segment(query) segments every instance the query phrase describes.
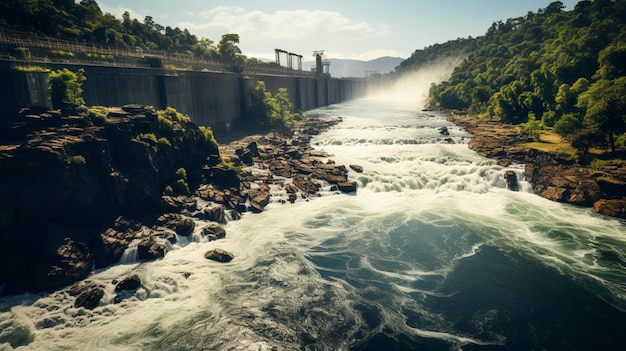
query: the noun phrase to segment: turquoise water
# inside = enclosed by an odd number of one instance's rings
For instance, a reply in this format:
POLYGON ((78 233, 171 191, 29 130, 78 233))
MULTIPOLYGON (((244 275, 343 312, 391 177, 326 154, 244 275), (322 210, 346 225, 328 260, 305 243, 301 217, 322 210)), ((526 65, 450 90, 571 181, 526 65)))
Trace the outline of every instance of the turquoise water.
POLYGON ((226 239, 213 242, 193 241, 176 244, 164 259, 155 262, 123 264, 96 272, 88 279, 103 285, 107 292, 100 306, 92 311, 73 308, 73 299, 60 292, 39 296, 26 295, 0 300, 0 349, 187 350, 616 350, 626 348, 621 336, 626 327, 626 224, 617 220, 601 217, 586 209, 555 203, 533 195, 530 185, 522 181, 523 166, 508 167, 518 173, 522 192, 507 191, 503 176, 505 169, 467 149, 470 135, 445 121, 445 115, 387 101, 371 99, 355 101, 309 112, 309 118, 342 117, 344 122, 313 139, 316 148, 326 150, 337 163, 363 165, 364 173, 349 173, 359 186, 356 194, 333 194, 293 204, 280 204, 281 189, 274 189, 274 200, 263 214, 245 214, 241 220, 228 222, 226 239), (144 284, 137 293, 120 304, 113 303, 113 281, 128 274, 139 274, 144 284), (203 259, 203 253, 217 246, 236 254, 232 263, 220 264, 203 259), (437 131, 442 125, 450 129, 449 141, 437 131))

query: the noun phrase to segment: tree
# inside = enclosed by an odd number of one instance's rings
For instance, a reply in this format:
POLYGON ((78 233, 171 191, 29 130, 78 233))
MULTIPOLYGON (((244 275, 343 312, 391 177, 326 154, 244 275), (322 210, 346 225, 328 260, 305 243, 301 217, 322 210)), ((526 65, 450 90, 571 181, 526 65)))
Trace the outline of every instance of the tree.
POLYGON ((260 127, 269 128, 280 131, 284 128, 285 124, 293 119, 294 115, 292 113, 293 105, 289 98, 286 88, 280 88, 274 97, 271 92, 267 91, 264 81, 258 81, 252 94, 250 103, 248 107, 247 116, 248 120, 260 127))
POLYGON ((582 96, 583 102, 586 106, 585 124, 601 132, 608 136, 611 151, 615 153, 615 147, 614 134, 620 134, 626 132, 626 76, 623 76, 613 81, 605 80, 600 80, 593 84, 587 92, 582 96))
POLYGON ((50 73, 48 79, 51 102, 54 108, 60 108, 65 102, 74 105, 81 105, 85 103, 81 95, 83 94, 82 84, 86 79, 84 75, 84 69, 80 68, 77 72, 73 72, 64 67, 62 70, 58 70, 50 73))
POLYGON ((230 33, 228 34, 224 34, 218 45, 218 50, 223 60, 234 62, 239 60, 241 53, 242 53, 240 49, 236 44, 238 44, 240 40, 239 35, 234 33, 230 33))

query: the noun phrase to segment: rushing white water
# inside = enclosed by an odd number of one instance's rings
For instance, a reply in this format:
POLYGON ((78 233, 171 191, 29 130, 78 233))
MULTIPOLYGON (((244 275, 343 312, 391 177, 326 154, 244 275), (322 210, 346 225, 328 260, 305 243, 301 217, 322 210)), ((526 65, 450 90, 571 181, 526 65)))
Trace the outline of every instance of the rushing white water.
POLYGON ((503 176, 505 169, 467 149, 468 134, 447 122, 444 115, 374 99, 356 101, 310 112, 309 117, 343 116, 344 122, 313 139, 315 146, 328 152, 337 163, 362 165, 364 173, 350 172, 350 177, 358 182, 357 194, 332 195, 293 204, 271 203, 263 214, 245 214, 241 220, 228 222, 226 239, 210 242, 196 240, 177 243, 163 259, 152 262, 123 264, 96 272, 87 279, 103 286, 106 292, 100 306, 93 310, 73 307, 73 299, 62 291, 50 294, 17 296, 0 300, 0 349, 55 350, 371 350, 402 349, 439 350, 620 349, 620 335, 626 325, 626 224, 596 215, 590 210, 552 202, 533 195, 529 184, 523 182, 522 167, 512 167, 519 175, 522 192, 508 192, 503 176), (116 304, 113 281, 137 273, 144 284, 135 294, 116 304), (235 254, 235 259, 226 265, 206 260, 202 254, 217 246, 235 254), (438 128, 447 126, 451 135, 439 135, 438 128))

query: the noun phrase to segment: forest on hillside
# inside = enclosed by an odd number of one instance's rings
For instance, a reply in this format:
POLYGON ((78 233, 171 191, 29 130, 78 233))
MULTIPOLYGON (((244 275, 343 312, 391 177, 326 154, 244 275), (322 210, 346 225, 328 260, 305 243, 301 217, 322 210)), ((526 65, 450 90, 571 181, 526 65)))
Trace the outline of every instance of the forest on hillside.
POLYGON ((579 2, 572 11, 565 11, 561 1, 551 2, 546 8, 515 18, 496 22, 480 37, 459 39, 417 50, 397 68, 395 75, 416 69, 446 57, 465 57, 447 81, 431 86, 429 101, 431 106, 466 111, 474 116, 497 117, 507 123, 520 124, 527 129, 549 129, 571 140, 574 146, 588 147, 605 144, 613 150, 624 147, 626 127, 626 0, 585 0, 579 2))
POLYGON ((146 16, 142 21, 132 18, 126 11, 120 20, 109 13, 103 13, 95 0, 82 0, 78 2, 71 0, 2 0, 0 4, 0 30, 27 32, 59 39, 83 41, 96 44, 141 51, 164 51, 215 60, 221 60, 230 62, 245 59, 237 45, 239 41, 239 35, 234 33, 224 34, 219 42, 206 38, 198 38, 186 29, 174 28, 156 23, 152 16, 146 16))

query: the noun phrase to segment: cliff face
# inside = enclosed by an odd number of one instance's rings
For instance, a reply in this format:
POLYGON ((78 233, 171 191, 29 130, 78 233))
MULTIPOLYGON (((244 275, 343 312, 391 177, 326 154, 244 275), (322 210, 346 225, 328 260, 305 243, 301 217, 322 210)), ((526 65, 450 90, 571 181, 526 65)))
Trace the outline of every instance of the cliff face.
POLYGON ((106 115, 90 115, 69 110, 52 111, 24 109, 0 130, 0 266, 0 290, 4 284, 3 295, 27 291, 40 291, 61 286, 86 277, 94 266, 101 267, 110 263, 109 250, 98 229, 109 224, 119 215, 137 218, 157 211, 165 186, 176 183, 177 169, 186 168, 187 181, 198 184, 201 179, 201 168, 208 158, 219 159, 217 147, 201 130, 188 120, 179 120, 157 115, 153 108, 141 106, 126 106, 121 109, 106 110, 106 115))

